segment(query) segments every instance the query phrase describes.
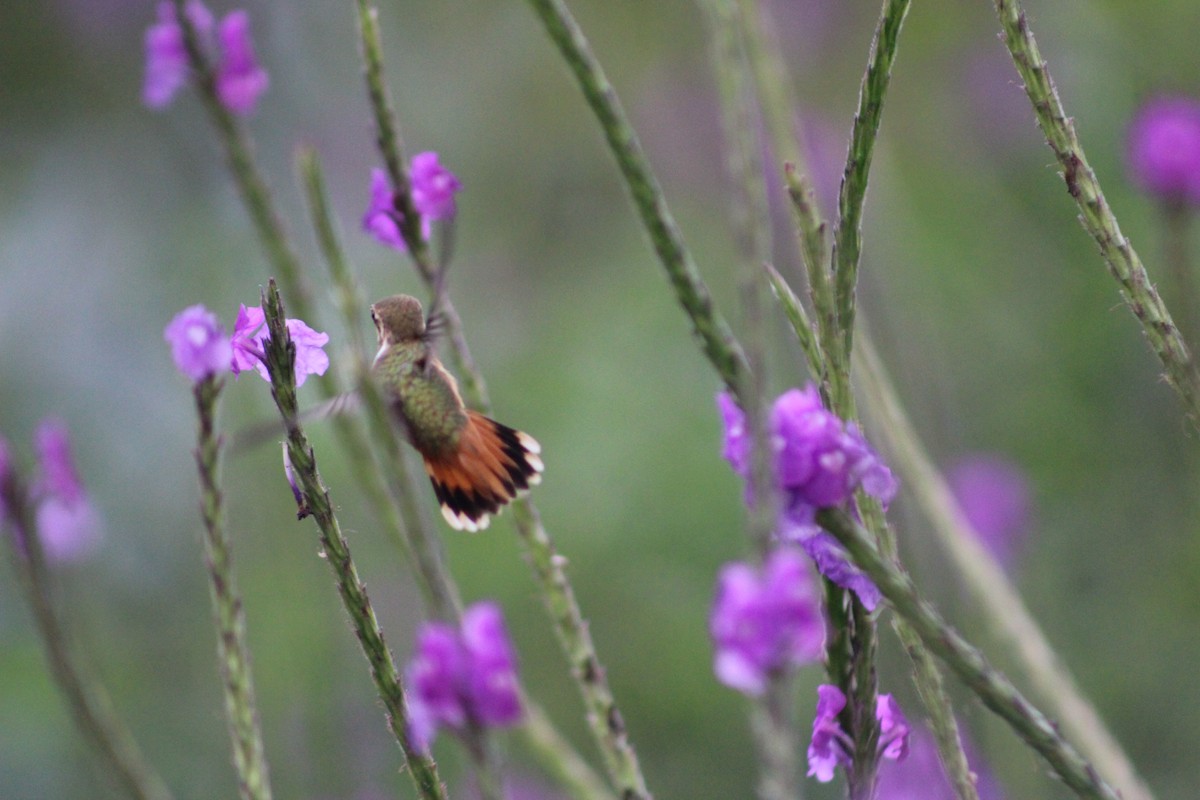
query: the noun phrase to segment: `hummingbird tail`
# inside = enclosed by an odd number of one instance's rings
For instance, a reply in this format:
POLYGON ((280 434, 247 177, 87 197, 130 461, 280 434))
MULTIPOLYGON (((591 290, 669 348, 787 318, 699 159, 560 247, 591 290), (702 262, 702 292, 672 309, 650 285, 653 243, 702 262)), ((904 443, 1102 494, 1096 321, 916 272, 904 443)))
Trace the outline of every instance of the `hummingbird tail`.
POLYGON ((458 449, 446 456, 425 456, 425 467, 441 506, 443 516, 452 528, 474 532, 485 529, 491 517, 521 492, 540 482, 544 467, 540 456, 540 445, 531 436, 503 425, 481 414, 468 410, 468 423, 460 435, 458 449))

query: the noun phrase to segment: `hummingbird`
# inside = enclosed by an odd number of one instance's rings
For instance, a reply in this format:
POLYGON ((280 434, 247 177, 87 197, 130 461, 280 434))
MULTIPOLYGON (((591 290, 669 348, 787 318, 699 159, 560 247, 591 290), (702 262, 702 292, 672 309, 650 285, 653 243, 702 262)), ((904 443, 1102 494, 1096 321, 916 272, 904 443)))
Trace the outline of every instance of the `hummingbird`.
POLYGON ((542 448, 534 438, 465 407, 454 377, 446 370, 435 353, 432 326, 427 327, 420 300, 400 293, 373 303, 370 313, 378 334, 379 348, 371 370, 412 446, 421 454, 444 518, 452 528, 474 532, 487 528, 491 516, 523 491, 540 482, 544 466, 539 454, 542 448))

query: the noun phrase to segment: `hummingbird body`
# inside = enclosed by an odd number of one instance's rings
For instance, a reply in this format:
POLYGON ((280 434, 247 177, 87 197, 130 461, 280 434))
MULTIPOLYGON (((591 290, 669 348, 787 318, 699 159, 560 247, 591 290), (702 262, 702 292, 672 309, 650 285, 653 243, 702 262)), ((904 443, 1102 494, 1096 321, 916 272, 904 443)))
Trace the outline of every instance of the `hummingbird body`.
POLYGON ((428 333, 419 301, 408 295, 396 295, 372 304, 371 311, 381 345, 371 370, 412 444, 421 454, 446 520, 453 528, 476 531, 487 527, 491 516, 518 494, 540 481, 543 464, 538 455, 541 449, 535 439, 465 407, 453 377, 440 363, 428 333))

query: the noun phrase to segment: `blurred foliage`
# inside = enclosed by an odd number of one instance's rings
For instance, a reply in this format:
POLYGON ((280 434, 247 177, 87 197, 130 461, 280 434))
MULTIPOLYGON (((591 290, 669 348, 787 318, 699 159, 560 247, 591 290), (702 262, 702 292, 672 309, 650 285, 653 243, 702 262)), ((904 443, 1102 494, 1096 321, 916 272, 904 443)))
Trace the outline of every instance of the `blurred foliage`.
MULTIPOLYGON (((978 449, 1007 454, 1027 469, 1037 495, 1038 519, 1017 577, 1031 608, 1161 799, 1195 797, 1200 711, 1186 688, 1200 651, 1193 620, 1200 603, 1196 441, 1074 212, 1000 43, 989 2, 915 4, 902 39, 867 206, 862 307, 916 424, 941 463, 978 449)), ((382 3, 389 78, 410 152, 434 148, 464 182, 450 287, 501 418, 538 436, 549 470, 535 496, 570 570, 652 788, 662 797, 748 797, 754 779, 744 701, 712 678, 706 623, 716 569, 746 553, 739 483, 720 459, 715 379, 690 338, 579 93, 523 3, 382 3)), ((178 309, 202 301, 231 324, 238 303, 256 303, 266 264, 193 95, 158 114, 140 106, 141 36, 154 11, 131 0, 9 0, 0 12, 0 429, 27 462, 31 429, 48 412, 68 420, 83 473, 106 518, 106 543, 88 563, 62 570, 60 584, 78 634, 136 734, 181 800, 234 794, 201 556, 190 391, 173 368, 160 331, 178 309)), ((226 462, 224 475, 267 746, 277 797, 363 798, 410 791, 308 522, 297 524, 274 447, 226 462)), ((297 142, 319 150, 349 250, 371 298, 419 288, 407 265, 357 231, 375 153, 357 57, 352 4, 248 3, 271 87, 249 128, 306 263, 319 265, 289 163, 297 142)), ((572 4, 623 98, 720 307, 738 320, 715 94, 700 17, 694 4, 579 1, 572 4)), ((1039 42, 1115 211, 1154 275, 1162 256, 1160 219, 1123 178, 1123 128, 1138 100, 1157 88, 1200 93, 1194 37, 1200 6, 1188 1, 1054 3, 1029 3, 1039 42)), ((113 798, 48 679, 27 611, 8 569, 0 584, 0 798, 113 798)), ((820 185, 835 186, 876 12, 875 4, 780 0, 774 3, 820 185)), ((469 599, 492 596, 504 603, 528 685, 586 754, 592 752, 562 659, 503 515, 485 536, 446 535, 451 565, 469 599)), ((319 458, 394 652, 405 658, 420 614, 419 592, 365 510, 328 432, 315 432, 319 458)), ((894 508, 905 556, 923 587, 1005 667, 916 515, 903 496, 894 508)), ((959 693, 966 724, 1013 797, 1061 797, 1064 792, 986 711, 959 693)), ((227 431, 270 416, 268 389, 251 373, 226 389, 222 420, 227 431)), ((779 323, 771 357, 775 390, 804 381, 798 352, 779 323)), ((881 685, 918 709, 898 647, 888 644, 881 685)), ((808 726, 820 673, 801 673, 800 727, 808 726)), ((346 342, 329 302, 314 325, 331 331, 334 360, 346 342)), ((779 267, 797 275, 790 231, 777 231, 779 267)), ((440 744, 456 797, 462 787, 452 746, 440 744)), ((510 760, 534 771, 518 739, 507 737, 510 760)), ((836 789, 808 783, 809 797, 836 797, 836 789)))

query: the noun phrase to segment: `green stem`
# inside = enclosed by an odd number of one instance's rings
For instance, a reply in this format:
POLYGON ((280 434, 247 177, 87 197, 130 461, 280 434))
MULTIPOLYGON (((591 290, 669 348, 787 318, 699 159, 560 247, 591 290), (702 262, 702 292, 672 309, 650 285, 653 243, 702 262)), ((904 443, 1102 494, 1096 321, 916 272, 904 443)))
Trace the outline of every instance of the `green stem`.
POLYGON ((628 737, 624 721, 608 683, 585 620, 566 572, 567 558, 559 554, 542 524, 537 509, 527 497, 514 501, 512 512, 530 564, 538 582, 543 601, 553 621, 556 633, 566 655, 574 678, 582 694, 588 724, 605 760, 606 768, 623 800, 642 800, 650 797, 634 748, 628 737))
POLYGON ((857 273, 861 250, 862 217, 874 147, 881 121, 883 102, 889 85, 899 34, 911 0, 885 0, 872 45, 872 51, 860 90, 858 109, 855 115, 847 161, 839 193, 838 206, 839 214, 834 236, 833 259, 839 322, 842 335, 841 345, 844 359, 848 361, 851 353, 855 314, 857 273))
MULTIPOLYGON (((443 288, 438 285, 438 272, 431 260, 429 250, 421 234, 420 217, 413 203, 402 139, 388 93, 383 71, 384 67, 378 22, 378 13, 368 0, 355 0, 366 83, 377 133, 377 144, 392 181, 398 210, 402 216, 401 232, 417 272, 426 284, 439 293, 443 288)), ((488 405, 486 387, 475 380, 479 374, 463 333, 461 319, 448 296, 443 294, 436 298, 438 310, 445 322, 445 333, 451 344, 451 363, 462 384, 461 388, 467 397, 482 400, 474 406, 481 410, 488 405)))
MULTIPOLYGON (((60 618, 53 596, 49 572, 35 522, 31 499, 14 474, 0 489, 5 493, 0 501, 7 509, 7 519, 13 535, 6 537, 10 542, 13 565, 24 589, 42 640, 51 674, 63 694, 75 724, 103 761, 107 769, 127 794, 136 800, 172 800, 171 792, 141 752, 129 731, 118 717, 105 688, 78 660, 73 643, 60 618)), ((5 519, 0 516, 0 528, 5 519)))
POLYGON ((1200 431, 1200 375, 1189 349, 1171 315, 1155 289, 1137 253, 1123 234, 1079 142, 1073 123, 1064 110, 1021 5, 1017 0, 993 0, 1003 29, 1003 38, 1023 82, 1041 128, 1062 169, 1067 189, 1079 208, 1081 223, 1097 244, 1112 276, 1117 281, 1122 298, 1142 327, 1144 334, 1164 367, 1166 380, 1180 396, 1192 425, 1200 431))
POLYGON ((215 405, 223 383, 211 376, 195 384, 194 394, 199 422, 196 456, 201 488, 206 558, 210 580, 210 593, 218 636, 218 656, 224 685, 225 705, 241 797, 245 800, 270 800, 272 795, 257 712, 242 600, 236 584, 231 543, 224 527, 222 497, 218 477, 220 439, 214 433, 215 405))
MULTIPOLYGON (((638 760, 593 644, 588 627, 566 574, 566 559, 558 554, 548 534, 542 526, 536 508, 527 497, 514 502, 513 517, 542 596, 583 698, 589 726, 603 756, 610 776, 624 799, 650 798, 638 760)), ((379 144, 387 163, 404 161, 393 113, 387 101, 382 74, 382 56, 374 10, 363 0, 358 0, 359 16, 369 93, 378 130, 392 133, 379 136, 379 144)), ((481 373, 474 363, 461 330, 461 323, 448 296, 444 295, 438 299, 441 312, 446 320, 453 362, 466 403, 484 413, 490 413, 486 384, 481 373)), ((437 276, 422 251, 410 247, 418 273, 431 288, 437 289, 437 276)), ((399 198, 400 208, 412 201, 399 198)))
POLYGON ((794 680, 791 675, 780 673, 768 682, 765 694, 754 702, 751 725, 759 760, 762 765, 757 794, 761 800, 793 800, 799 796, 797 773, 797 737, 793 707, 794 680))
POLYGON ((186 11, 187 0, 174 0, 177 18, 181 26, 185 46, 193 71, 203 106, 216 130, 236 185, 264 248, 273 273, 279 275, 299 315, 310 320, 311 293, 303 280, 298 258, 288 239, 268 188, 255 163, 251 142, 235 116, 223 106, 217 93, 215 75, 208 57, 186 11))
POLYGON ((1031 681, 1039 697, 1050 706, 1054 716, 1126 800, 1151 800, 1151 794, 1095 709, 1079 691, 1068 668, 1061 661, 1012 584, 962 516, 950 490, 925 451, 865 330, 855 350, 856 367, 865 400, 910 491, 930 522, 930 528, 963 577, 962 583, 975 595, 977 608, 1031 681))
POLYGON ((287 429, 289 457, 301 485, 305 500, 319 528, 323 556, 334 572, 337 588, 370 668, 371 674, 386 711, 389 727, 398 742, 420 796, 426 800, 446 800, 446 791, 439 778, 436 763, 431 756, 418 750, 409 735, 406 698, 391 654, 388 649, 364 586, 361 582, 326 489, 318 472, 314 453, 297 419, 294 367, 294 348, 284 324, 286 316, 273 278, 264 292, 263 303, 270 337, 265 344, 265 361, 272 384, 272 394, 287 429))
POLYGON ((665 198, 649 167, 639 142, 621 107, 615 92, 590 48, 585 37, 562 0, 528 0, 574 75, 599 123, 629 190, 635 207, 672 285, 678 301, 688 315, 703 351, 732 394, 741 401, 746 358, 725 321, 715 309, 708 291, 666 203, 665 198))
POLYGON ((893 620, 893 627, 913 665, 914 681, 923 704, 928 713, 928 723, 933 734, 941 763, 956 793, 958 800, 978 800, 974 775, 971 771, 963 748, 958 726, 940 669, 911 626, 896 616, 893 620))
POLYGON ((890 562, 879 552, 872 534, 852 519, 846 512, 835 509, 822 509, 817 516, 818 523, 842 543, 858 566, 864 570, 887 599, 897 614, 910 624, 931 652, 945 663, 981 700, 985 705, 1008 723, 1021 738, 1042 756, 1070 788, 1080 797, 1119 800, 1117 792, 1100 778, 1093 767, 1059 732, 1057 726, 1036 708, 971 645, 946 623, 932 606, 921 598, 908 575, 890 562))

